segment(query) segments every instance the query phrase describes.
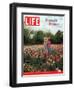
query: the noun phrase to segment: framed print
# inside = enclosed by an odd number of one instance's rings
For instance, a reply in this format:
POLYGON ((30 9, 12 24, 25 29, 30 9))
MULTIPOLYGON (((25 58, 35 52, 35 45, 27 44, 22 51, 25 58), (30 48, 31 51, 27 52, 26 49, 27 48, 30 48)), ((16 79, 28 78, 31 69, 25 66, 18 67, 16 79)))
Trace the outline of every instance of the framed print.
POLYGON ((10 5, 10 86, 14 87, 29 86, 49 85, 60 84, 71 84, 72 82, 72 7, 70 6, 64 6, 50 5, 32 4, 13 3, 11 4, 10 5))

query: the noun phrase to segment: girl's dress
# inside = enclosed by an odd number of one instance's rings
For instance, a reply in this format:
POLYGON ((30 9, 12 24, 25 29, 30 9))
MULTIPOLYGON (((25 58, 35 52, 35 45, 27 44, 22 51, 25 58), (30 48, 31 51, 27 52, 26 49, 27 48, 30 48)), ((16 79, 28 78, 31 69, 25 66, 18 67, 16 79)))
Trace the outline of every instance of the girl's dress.
POLYGON ((51 45, 51 41, 48 41, 47 45, 48 53, 50 54, 52 51, 51 45))

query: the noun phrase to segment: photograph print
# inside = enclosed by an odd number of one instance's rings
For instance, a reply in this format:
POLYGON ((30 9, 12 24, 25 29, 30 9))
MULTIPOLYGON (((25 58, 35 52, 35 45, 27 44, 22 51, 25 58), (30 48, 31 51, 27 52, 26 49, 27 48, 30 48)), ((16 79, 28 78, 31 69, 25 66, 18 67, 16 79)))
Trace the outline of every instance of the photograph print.
POLYGON ((40 15, 36 14, 38 15, 31 13, 33 14, 27 14, 23 13, 22 16, 23 25, 21 26, 23 26, 22 30, 23 34, 23 61, 22 60, 23 64, 22 64, 23 66, 22 75, 34 75, 51 74, 63 74, 63 41, 64 25, 64 15, 51 14, 47 15, 40 15))

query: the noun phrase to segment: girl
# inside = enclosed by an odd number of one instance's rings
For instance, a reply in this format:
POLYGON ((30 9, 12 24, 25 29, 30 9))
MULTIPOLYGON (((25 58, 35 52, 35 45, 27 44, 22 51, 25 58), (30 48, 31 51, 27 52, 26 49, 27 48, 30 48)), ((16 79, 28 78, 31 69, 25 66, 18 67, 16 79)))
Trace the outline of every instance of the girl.
POLYGON ((46 37, 44 37, 44 51, 45 53, 44 54, 47 59, 48 57, 48 50, 47 46, 48 38, 46 37))
POLYGON ((51 40, 49 36, 47 44, 48 54, 51 54, 52 50, 51 45, 51 40))

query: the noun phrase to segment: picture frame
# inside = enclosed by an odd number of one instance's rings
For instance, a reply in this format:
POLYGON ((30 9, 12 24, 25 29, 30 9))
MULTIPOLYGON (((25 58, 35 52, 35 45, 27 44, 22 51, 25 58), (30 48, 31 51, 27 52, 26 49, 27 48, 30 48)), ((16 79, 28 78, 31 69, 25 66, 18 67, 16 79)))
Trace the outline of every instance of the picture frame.
POLYGON ((35 86, 47 85, 66 84, 72 84, 72 6, 50 5, 37 4, 19 3, 11 3, 10 6, 10 64, 9 62, 10 70, 10 76, 9 85, 12 87, 18 87, 35 86), (34 57, 34 54, 36 53, 39 55, 34 57), (44 31, 41 31, 42 29, 44 31), (29 35, 27 34, 30 33, 29 35), (42 61, 45 60, 47 61, 42 61), (40 31, 38 31, 39 29, 40 31), (50 33, 49 31, 50 29, 50 33), (38 37, 37 35, 38 33, 38 37), (61 38, 60 36, 61 34, 61 38), (42 58, 41 56, 42 54, 42 58), (33 62, 34 60, 34 64, 33 62), (45 31, 46 30, 48 31, 45 31), (31 60, 33 61, 30 61, 31 60))

